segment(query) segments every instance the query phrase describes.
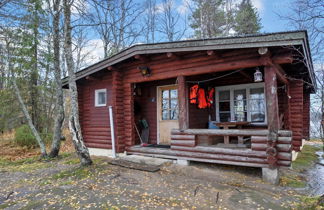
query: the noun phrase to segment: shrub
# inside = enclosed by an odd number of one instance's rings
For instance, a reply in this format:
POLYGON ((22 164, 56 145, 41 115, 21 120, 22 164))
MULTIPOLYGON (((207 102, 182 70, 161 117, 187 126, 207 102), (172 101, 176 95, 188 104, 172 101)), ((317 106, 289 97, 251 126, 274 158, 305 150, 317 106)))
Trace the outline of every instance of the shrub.
POLYGON ((31 130, 28 125, 22 125, 22 126, 16 129, 15 136, 15 142, 20 146, 25 146, 29 148, 33 148, 38 146, 37 142, 34 136, 33 135, 31 130))

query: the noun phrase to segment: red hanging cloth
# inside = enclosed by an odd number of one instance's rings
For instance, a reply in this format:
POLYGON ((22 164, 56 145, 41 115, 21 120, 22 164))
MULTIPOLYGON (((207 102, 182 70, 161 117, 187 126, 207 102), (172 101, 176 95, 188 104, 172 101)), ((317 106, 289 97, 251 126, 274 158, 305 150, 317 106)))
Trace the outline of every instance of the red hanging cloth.
POLYGON ((205 90, 203 88, 199 88, 198 93, 198 108, 203 109, 207 107, 207 104, 205 90))
POLYGON ((198 96, 197 98, 199 86, 197 85, 195 85, 191 87, 190 90, 190 103, 193 104, 197 104, 197 100, 198 96))

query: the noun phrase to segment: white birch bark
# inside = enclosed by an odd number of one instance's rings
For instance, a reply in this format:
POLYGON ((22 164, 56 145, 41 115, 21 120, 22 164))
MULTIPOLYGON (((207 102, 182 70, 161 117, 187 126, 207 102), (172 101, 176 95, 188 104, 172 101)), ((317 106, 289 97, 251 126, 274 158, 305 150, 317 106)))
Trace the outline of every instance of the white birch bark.
POLYGON ((60 50, 60 33, 59 29, 60 15, 60 0, 56 0, 54 1, 53 10, 53 38, 54 60, 54 73, 55 77, 56 89, 55 114, 56 112, 55 118, 55 122, 53 132, 53 137, 51 151, 49 155, 51 157, 57 157, 59 153, 61 142, 62 130, 62 126, 64 119, 64 106, 63 93, 61 77, 60 50))
POLYGON ((91 165, 92 163, 88 149, 84 144, 83 137, 81 131, 81 127, 79 121, 78 100, 78 96, 77 87, 75 79, 74 64, 72 50, 72 38, 71 31, 72 33, 71 20, 71 4, 69 0, 63 0, 64 18, 64 50, 66 62, 67 69, 69 76, 69 92, 71 100, 71 113, 69 121, 69 126, 72 136, 73 143, 82 165, 91 165))
POLYGON ((30 115, 27 109, 21 96, 20 91, 17 85, 16 80, 13 75, 13 83, 14 91, 18 100, 24 115, 31 130, 39 146, 40 146, 41 154, 42 157, 46 157, 47 155, 46 149, 45 145, 38 132, 34 125, 30 115))

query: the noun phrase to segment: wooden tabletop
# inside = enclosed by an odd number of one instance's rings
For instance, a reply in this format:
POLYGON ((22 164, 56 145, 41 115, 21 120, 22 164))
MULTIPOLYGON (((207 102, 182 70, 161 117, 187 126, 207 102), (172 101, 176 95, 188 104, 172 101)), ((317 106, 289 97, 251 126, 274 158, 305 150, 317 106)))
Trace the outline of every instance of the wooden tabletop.
POLYGON ((247 121, 238 121, 236 122, 221 122, 215 123, 216 126, 221 127, 228 127, 226 126, 230 127, 239 126, 249 125, 251 123, 247 121))

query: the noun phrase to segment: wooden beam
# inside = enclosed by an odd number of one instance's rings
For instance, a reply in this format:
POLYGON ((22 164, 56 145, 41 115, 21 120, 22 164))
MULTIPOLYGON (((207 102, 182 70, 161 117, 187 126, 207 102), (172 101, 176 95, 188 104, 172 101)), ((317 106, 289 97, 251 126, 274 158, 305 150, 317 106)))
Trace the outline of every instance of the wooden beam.
POLYGON ((140 60, 144 62, 146 62, 150 61, 150 58, 148 56, 144 55, 136 54, 138 55, 136 55, 133 57, 137 60, 140 60))
POLYGON ((264 72, 265 74, 265 87, 266 105, 268 128, 269 133, 268 136, 268 147, 267 145, 268 161, 270 167, 275 167, 276 163, 276 145, 278 137, 279 125, 279 110, 278 106, 277 85, 277 80, 275 67, 273 65, 272 65, 265 66, 264 72))
POLYGON ((98 78, 91 76, 86 76, 85 79, 91 81, 95 81, 100 80, 98 78))
POLYGON ((245 72, 243 71, 239 71, 240 74, 249 80, 253 81, 251 80, 253 80, 251 76, 245 72))
POLYGON ((215 51, 211 50, 208 50, 207 53, 208 57, 209 56, 215 55, 215 51))
MULTIPOLYGON (((231 136, 267 136, 270 132, 266 129, 187 129, 182 131, 179 129, 172 129, 171 134, 174 135, 205 135, 224 136, 226 135, 231 136)), ((279 136, 283 136, 287 137, 292 136, 292 132, 287 130, 279 130, 278 133, 279 136)))
POLYGON ((113 66, 108 66, 107 70, 108 69, 110 71, 117 71, 117 68, 113 66))
POLYGON ((184 76, 181 75, 177 77, 178 85, 178 92, 179 110, 179 126, 180 130, 183 130, 188 129, 189 124, 188 115, 188 107, 187 100, 188 102, 187 88, 186 81, 184 76))
POLYGON ((287 85, 289 82, 285 76, 285 72, 282 67, 278 64, 274 64, 276 63, 273 64, 278 78, 280 81, 287 85))
POLYGON ((171 52, 167 52, 166 54, 167 58, 171 58, 180 59, 179 55, 176 54, 171 52))

